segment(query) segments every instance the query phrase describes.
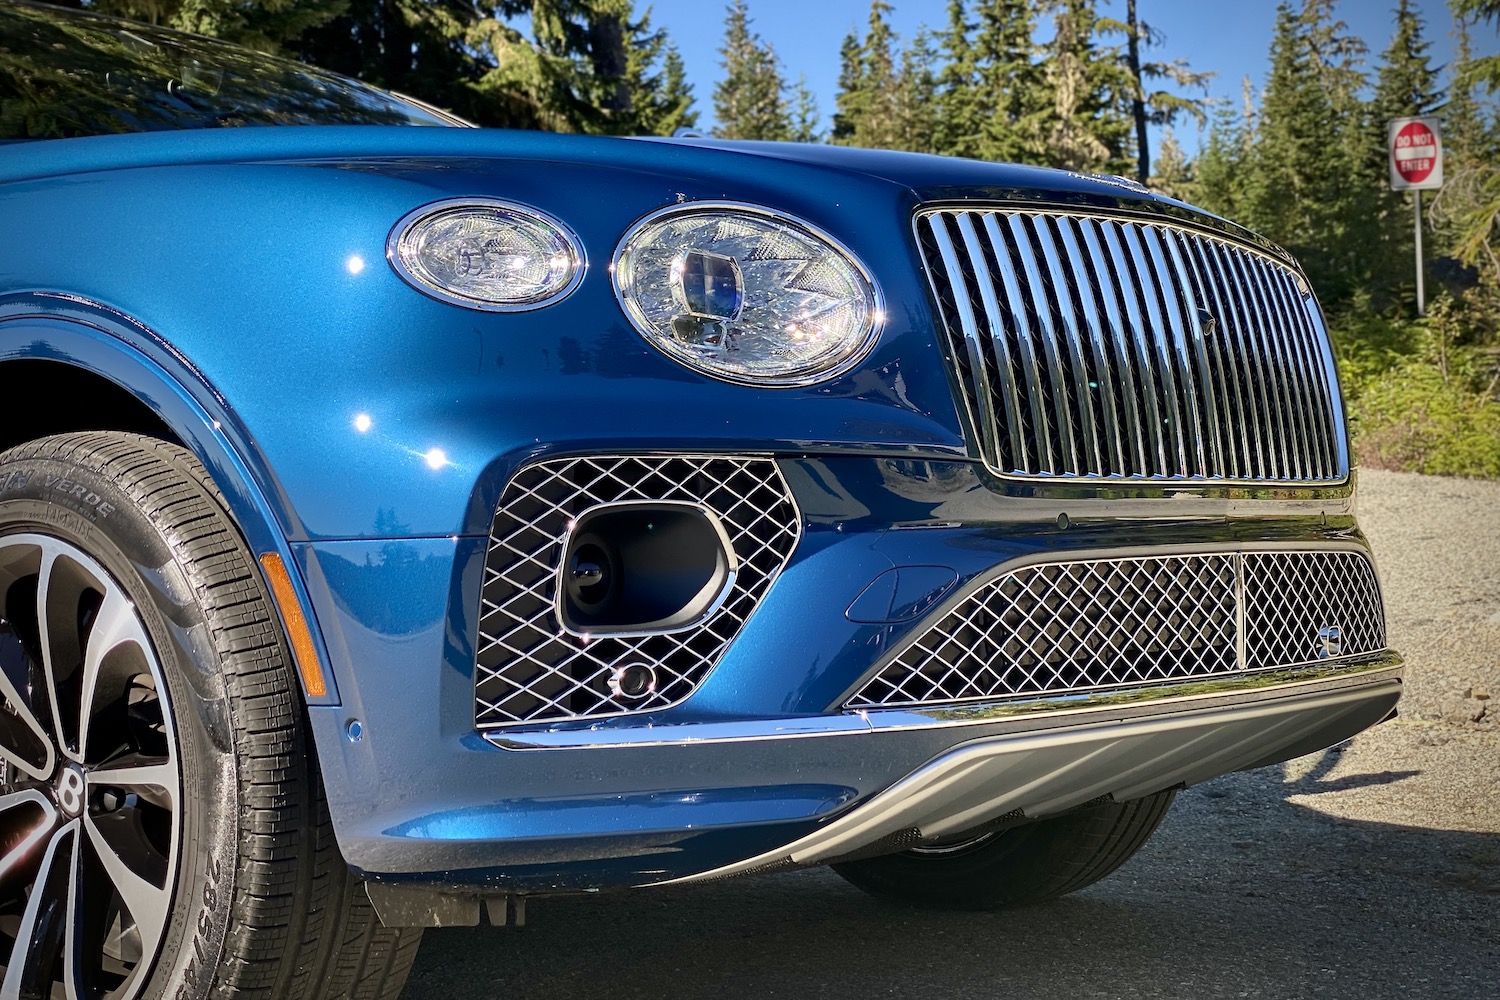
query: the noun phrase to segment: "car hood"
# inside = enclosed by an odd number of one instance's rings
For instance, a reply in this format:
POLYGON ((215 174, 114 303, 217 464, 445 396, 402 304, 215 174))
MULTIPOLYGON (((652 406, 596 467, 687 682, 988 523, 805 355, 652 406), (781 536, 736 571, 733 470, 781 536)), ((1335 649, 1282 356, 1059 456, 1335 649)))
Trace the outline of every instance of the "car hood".
POLYGON ((415 169, 446 169, 462 161, 558 163, 705 180, 725 191, 839 191, 841 186, 896 189, 913 202, 1031 203, 1081 211, 1109 211, 1172 218, 1274 250, 1273 246, 1239 226, 1150 191, 1123 177, 910 153, 818 145, 683 138, 619 138, 486 129, 397 126, 278 126, 139 133, 37 141, 8 145, 0 161, 0 183, 108 170, 218 163, 402 161, 415 169))
POLYGON ((640 141, 723 151, 790 163, 810 164, 884 179, 921 192, 952 188, 1007 190, 1018 192, 1042 191, 1144 199, 1154 202, 1171 202, 1126 177, 916 153, 818 144, 690 138, 642 137, 640 141))

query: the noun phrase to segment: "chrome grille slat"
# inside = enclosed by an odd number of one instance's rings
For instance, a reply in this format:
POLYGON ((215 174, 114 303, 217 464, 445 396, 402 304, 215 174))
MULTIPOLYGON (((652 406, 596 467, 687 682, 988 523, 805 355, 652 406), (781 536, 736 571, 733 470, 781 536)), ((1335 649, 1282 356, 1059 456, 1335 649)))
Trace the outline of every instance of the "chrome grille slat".
MULTIPOLYGON (((952 287, 953 296, 964 334, 960 348, 966 353, 970 373, 985 372, 988 368, 983 352, 977 317, 965 282, 959 281, 952 287)), ((1002 354, 999 366, 1002 394, 1008 401, 1011 412, 1007 425, 1016 453, 1023 453, 1022 436, 1017 406, 1018 400, 1007 354, 1002 354)), ((980 431, 991 439, 990 447, 995 448, 994 438, 1000 433, 1000 425, 996 419, 991 392, 980 392, 974 398, 980 431)), ((933 231, 944 265, 950 274, 960 273, 956 248, 943 220, 936 220, 933 231)), ((970 241, 972 226, 965 230, 963 219, 958 225, 969 247, 970 258, 982 257, 970 241)), ((987 317, 999 316, 999 309, 992 292, 985 303, 987 317)), ((988 275, 981 272, 977 276, 982 291, 991 284, 988 275)), ((998 349, 1005 350, 1001 339, 998 349)))
POLYGON ((986 700, 1054 697, 1240 675, 1345 659, 1385 649, 1384 613, 1373 567, 1363 552, 1339 549, 1152 555, 1034 563, 1007 571, 969 592, 905 642, 846 702, 847 709, 927 706, 986 700), (1338 628, 1337 647, 1330 653, 1319 636, 1338 628))
POLYGON ((1344 482, 1348 471, 1342 412, 1321 313, 1293 269, 1270 254, 1211 232, 1167 221, 1115 218, 1079 212, 984 207, 923 210, 915 221, 968 415, 975 425, 983 459, 998 475, 1034 479, 1077 478, 1323 484, 1344 482))
POLYGON ((549 460, 522 467, 509 480, 494 513, 481 586, 474 680, 475 722, 481 728, 526 722, 615 715, 666 708, 687 698, 712 670, 786 564, 801 536, 801 516, 775 460, 766 457, 613 455, 549 460), (640 636, 617 635, 575 636, 561 628, 553 597, 569 525, 592 506, 623 501, 684 501, 701 505, 718 516, 738 559, 738 572, 719 606, 703 621, 684 631, 640 636), (613 668, 623 662, 643 662, 655 668, 659 683, 649 695, 629 701, 611 690, 608 682, 613 668))
MULTIPOLYGON (((1273 276, 1278 306, 1294 341, 1297 361, 1307 390, 1313 398, 1322 400, 1325 405, 1330 405, 1321 364, 1317 360, 1318 354, 1317 339, 1305 309, 1301 308, 1295 284, 1285 272, 1274 271, 1273 276)), ((1315 476, 1328 477, 1335 471, 1328 465, 1329 457, 1337 452, 1324 423, 1309 417, 1308 422, 1315 448, 1310 451, 1315 476)))
POLYGON ((1158 381, 1152 359, 1152 352, 1145 335, 1148 329, 1137 290, 1138 284, 1121 237, 1121 227, 1104 225, 1099 223, 1110 256, 1109 261, 1114 277, 1112 289, 1121 302, 1126 323, 1126 343, 1136 367, 1138 393, 1143 405, 1141 428, 1143 433, 1147 462, 1143 475, 1150 477, 1167 477, 1171 475, 1157 391, 1158 381))
POLYGON ((1137 404, 1143 397, 1130 347, 1130 333, 1121 310, 1121 301, 1116 293, 1118 280, 1105 280, 1112 265, 1101 241, 1101 225, 1094 219, 1077 219, 1097 279, 1094 290, 1104 307, 1108 322, 1106 327, 1120 377, 1120 401, 1125 420, 1127 459, 1134 459, 1133 469, 1128 460, 1122 467, 1119 474, 1125 476, 1149 477, 1153 474, 1147 460, 1145 432, 1137 404))
MULTIPOLYGON (((1042 278, 1025 217, 1012 214, 1009 218, 1013 249, 1027 281, 1020 287, 1021 298, 1011 300, 1019 303, 1032 321, 1030 327, 1040 345, 1048 376, 1039 395, 1051 402, 1051 413, 1057 432, 1056 449, 1059 457, 1051 472, 1078 467, 1073 424, 1067 401, 1068 389, 1063 374, 1058 344, 1059 340, 1051 312, 1042 296, 1048 287, 1042 278)), ((1033 344, 1033 356, 1037 353, 1033 344)))
POLYGON ((1182 308, 1183 294, 1166 262, 1160 234, 1156 227, 1141 226, 1141 239, 1147 250, 1153 274, 1154 300, 1158 301, 1170 338, 1163 338, 1163 349, 1169 360, 1164 367, 1173 377, 1178 419, 1176 436, 1182 460, 1181 473, 1201 479, 1206 474, 1207 462, 1202 450, 1203 432, 1198 401, 1198 389, 1190 360, 1182 308))
MULTIPOLYGON (((1274 298, 1270 269, 1258 261, 1256 290, 1271 328, 1275 330, 1285 389, 1290 398, 1302 400, 1314 398, 1301 370, 1294 333, 1274 298)), ((1293 458, 1293 465, 1299 479, 1316 478, 1308 463, 1315 450, 1313 435, 1305 409, 1301 406, 1291 407, 1289 418, 1294 425, 1295 438, 1297 446, 1293 458)))
POLYGON ((1233 308, 1216 269, 1209 241, 1190 238, 1182 234, 1191 252, 1202 285, 1210 297, 1205 304, 1216 318, 1217 331, 1213 339, 1213 347, 1218 356, 1221 375, 1234 404, 1232 413, 1237 422, 1231 424, 1227 420, 1223 429, 1228 449, 1236 455, 1236 478, 1250 480, 1261 478, 1260 446, 1253 398, 1247 403, 1248 394, 1247 369, 1241 361, 1244 352, 1236 349, 1235 331, 1219 318, 1229 315, 1233 308))
POLYGON ((1236 266, 1241 282, 1251 322, 1256 331, 1268 387, 1273 400, 1271 411, 1273 418, 1272 426, 1278 442, 1277 452, 1281 478, 1294 481, 1300 477, 1295 466, 1295 456, 1298 450, 1291 393, 1286 382, 1285 359, 1277 346, 1276 335, 1265 309, 1259 300, 1257 282, 1252 259, 1244 251, 1235 251, 1236 266))
POLYGON ((1100 447, 1100 475, 1122 475, 1128 467, 1121 429, 1122 421, 1121 408, 1116 397, 1114 372, 1109 359, 1109 347, 1103 336, 1107 326, 1101 317, 1097 280, 1088 265, 1088 260, 1079 243, 1079 221, 1072 218, 1060 217, 1055 220, 1062 243, 1061 260, 1072 272, 1077 304, 1082 313, 1082 326, 1088 335, 1095 377, 1093 385, 1099 393, 1099 410, 1104 428, 1104 440, 1100 447))
MULTIPOLYGON (((993 328, 996 336, 1005 337, 1005 316, 1009 315, 1015 329, 1021 375, 1025 385, 1039 384, 1040 374, 1031 327, 1022 299, 1014 268, 1006 251, 1007 242, 1000 233, 994 216, 984 218, 984 229, 997 263, 1006 294, 1004 311, 996 313, 993 328)), ((1051 438, 1044 400, 1039 393, 1027 393, 1036 466, 1051 466, 1048 442, 1051 438)))
POLYGON ((1060 251, 1053 230, 1056 220, 1043 216, 1036 220, 1036 236, 1050 280, 1047 284, 1049 308, 1054 312, 1059 325, 1065 332, 1063 340, 1071 373, 1070 395, 1079 418, 1075 465, 1091 474, 1106 475, 1096 421, 1094 395, 1090 388, 1089 368, 1084 356, 1084 341, 1087 336, 1080 322, 1076 306, 1079 297, 1072 283, 1072 275, 1065 271, 1064 256, 1060 251))
POLYGON ((1162 236, 1174 269, 1188 326, 1193 362, 1197 374, 1202 403, 1202 421, 1204 432, 1205 465, 1200 474, 1207 476, 1207 469, 1224 469, 1227 476, 1234 476, 1232 464, 1228 462, 1224 449, 1221 409, 1221 379, 1217 384, 1204 333, 1202 311, 1190 304, 1203 298, 1201 279, 1190 268, 1183 254, 1182 233, 1164 229, 1162 236))

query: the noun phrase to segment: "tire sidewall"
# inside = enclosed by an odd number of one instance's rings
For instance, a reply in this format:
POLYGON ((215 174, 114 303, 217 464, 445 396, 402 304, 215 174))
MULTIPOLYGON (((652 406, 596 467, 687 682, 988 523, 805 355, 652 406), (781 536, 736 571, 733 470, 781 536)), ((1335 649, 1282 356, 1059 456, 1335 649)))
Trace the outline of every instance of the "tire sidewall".
POLYGON ((208 995, 224 949, 237 870, 239 797, 231 707, 208 619, 181 555, 181 540, 167 538, 130 495, 101 473, 57 457, 0 455, 0 537, 29 532, 49 536, 77 547, 99 562, 135 605, 161 667, 174 724, 181 777, 178 805, 180 828, 174 892, 162 942, 141 997, 195 998, 208 995))

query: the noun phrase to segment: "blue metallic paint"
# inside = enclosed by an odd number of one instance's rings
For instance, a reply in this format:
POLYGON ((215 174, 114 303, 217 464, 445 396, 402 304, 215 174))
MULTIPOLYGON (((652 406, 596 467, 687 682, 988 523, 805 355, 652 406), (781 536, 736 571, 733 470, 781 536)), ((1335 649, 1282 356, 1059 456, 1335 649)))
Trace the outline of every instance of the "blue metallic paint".
POLYGON ((1006 559, 1031 553, 1240 538, 1353 539, 1351 487, 1314 491, 999 484, 970 458, 912 238, 911 211, 932 197, 1003 197, 1187 216, 1187 209, 1115 182, 1053 172, 889 154, 732 144, 648 142, 463 130, 344 127, 251 129, 56 140, 8 148, 0 161, 0 359, 50 356, 112 379, 155 408, 213 473, 253 548, 288 554, 307 584, 306 610, 322 632, 337 694, 309 709, 341 850, 361 870, 544 888, 616 885, 693 873, 787 843, 834 810, 878 791, 963 737, 930 731, 884 735, 857 754, 828 740, 701 747, 687 753, 628 751, 607 760, 553 756, 524 765, 473 731, 473 649, 486 534, 499 493, 514 468, 538 455, 644 450, 778 453, 808 526, 788 568, 718 667, 686 703, 657 715, 595 722, 600 731, 653 723, 819 717, 914 623, 903 613, 861 622, 844 614, 873 581, 896 567, 933 567, 933 585, 902 600, 930 599, 942 581, 967 580, 1006 559), (807 388, 771 390, 725 384, 688 371, 655 351, 624 320, 603 266, 632 222, 664 205, 733 197, 802 217, 853 247, 880 284, 891 313, 879 344, 856 372, 807 388), (436 301, 406 286, 382 260, 390 227, 414 207, 458 195, 510 198, 552 213, 579 233, 592 264, 568 299, 536 313, 485 314, 436 301))
MULTIPOLYGON (((52 295, 0 295, 0 360, 44 359, 71 365, 119 385, 153 409, 206 468, 224 494, 231 512, 254 552, 277 552, 289 566, 291 553, 278 522, 277 511, 284 502, 273 477, 232 408, 180 353, 149 330, 104 307, 81 299, 52 295)), ((300 579, 293 575, 292 583, 308 621, 316 624, 316 612, 300 579)), ((330 675, 324 695, 305 695, 311 704, 338 704, 338 684, 330 675)), ((315 627, 313 640, 326 664, 327 654, 315 627)))

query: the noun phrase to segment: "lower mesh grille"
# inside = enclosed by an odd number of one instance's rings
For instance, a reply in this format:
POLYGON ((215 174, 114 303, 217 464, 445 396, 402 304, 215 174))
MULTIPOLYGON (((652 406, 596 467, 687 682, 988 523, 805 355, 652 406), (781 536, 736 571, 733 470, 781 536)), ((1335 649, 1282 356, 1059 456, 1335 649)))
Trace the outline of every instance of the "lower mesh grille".
POLYGON ((707 456, 606 456, 545 461, 519 470, 505 489, 493 520, 482 589, 475 680, 476 723, 479 727, 657 710, 684 700, 702 682, 780 574, 801 536, 800 516, 775 461, 768 458, 707 456), (642 636, 575 636, 562 630, 554 600, 559 565, 570 524, 590 507, 624 501, 682 501, 703 505, 719 517, 740 564, 726 598, 704 622, 682 631, 642 636), (608 679, 616 666, 626 663, 649 663, 659 680, 654 691, 630 700, 611 690, 608 679))
POLYGON ((1373 568, 1365 554, 1351 551, 1285 551, 1125 558, 1037 564, 1019 568, 980 587, 910 643, 848 701, 848 708, 931 705, 980 700, 1066 695, 1283 668, 1385 649, 1384 614, 1373 568))

